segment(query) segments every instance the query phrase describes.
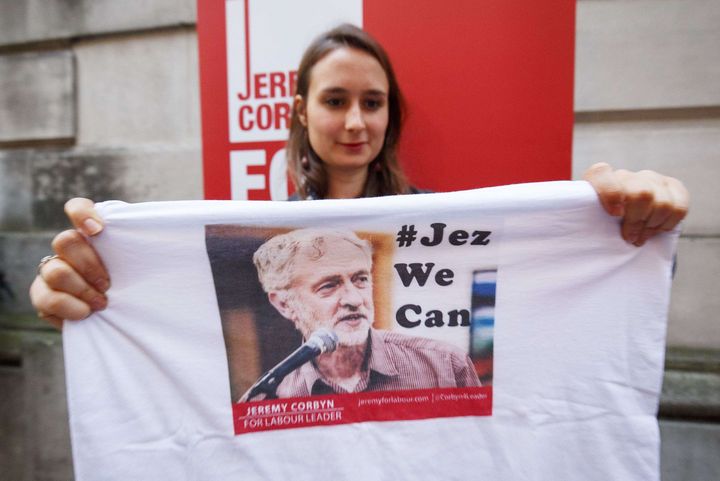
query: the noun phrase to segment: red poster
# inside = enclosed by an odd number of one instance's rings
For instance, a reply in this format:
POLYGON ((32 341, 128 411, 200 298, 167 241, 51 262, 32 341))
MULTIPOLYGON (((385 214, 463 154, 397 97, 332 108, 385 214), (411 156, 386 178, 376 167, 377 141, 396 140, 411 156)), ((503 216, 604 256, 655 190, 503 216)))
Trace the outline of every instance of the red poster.
POLYGON ((428 0, 351 0, 343 2, 328 0, 230 0, 222 1, 198 0, 198 27, 200 50, 205 198, 212 199, 285 199, 287 192, 284 151, 295 70, 304 49, 314 36, 344 21, 362 26, 381 42, 390 55, 407 101, 407 116, 399 156, 414 185, 440 191, 522 182, 570 178, 573 111, 574 0, 561 0, 548 9, 546 4, 524 0, 518 2, 457 0, 451 3, 428 0))

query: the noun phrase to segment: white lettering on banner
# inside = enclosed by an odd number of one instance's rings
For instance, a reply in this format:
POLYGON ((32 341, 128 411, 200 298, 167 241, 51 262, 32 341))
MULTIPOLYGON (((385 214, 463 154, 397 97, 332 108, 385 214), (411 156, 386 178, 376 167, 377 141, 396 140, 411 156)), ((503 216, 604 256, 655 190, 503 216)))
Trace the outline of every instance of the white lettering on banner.
POLYGON ((285 130, 289 129, 290 116, 291 110, 290 104, 286 102, 277 102, 275 103, 259 103, 245 104, 240 106, 238 114, 238 124, 241 130, 246 131, 257 129, 262 131, 273 129, 278 130, 282 129, 285 130))
POLYGON ((334 400, 313 400, 311 401, 303 401, 293 402, 290 407, 292 412, 308 411, 330 409, 335 409, 334 400))
POLYGON ((265 190, 265 176, 261 174, 249 174, 247 170, 248 166, 264 166, 266 162, 266 154, 264 150, 246 150, 242 151, 234 151, 230 153, 231 198, 233 200, 248 200, 248 190, 265 190))
POLYGON ((286 153, 286 149, 282 149, 276 152, 271 161, 269 174, 270 182, 270 199, 280 201, 287 200, 288 196, 287 160, 286 153))
POLYGON ((273 414, 283 413, 287 411, 287 403, 278 403, 280 404, 266 405, 267 406, 259 405, 260 406, 252 405, 248 406, 246 414, 248 416, 260 416, 264 415, 273 414))
MULTIPOLYGON (((264 166, 266 162, 266 150, 240 150, 230 153, 231 200, 248 200, 250 190, 264 190, 267 184, 265 174, 248 174, 248 166, 264 166)), ((287 200, 288 193, 286 150, 281 149, 272 156, 269 172, 270 199, 279 201, 287 200)))

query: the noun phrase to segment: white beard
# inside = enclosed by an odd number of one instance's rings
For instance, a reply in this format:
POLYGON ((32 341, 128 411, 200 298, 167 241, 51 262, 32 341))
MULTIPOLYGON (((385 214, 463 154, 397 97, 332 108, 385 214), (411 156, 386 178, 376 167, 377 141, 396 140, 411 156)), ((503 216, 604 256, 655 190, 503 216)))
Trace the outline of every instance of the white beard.
POLYGON ((339 345, 344 346, 354 346, 361 345, 367 342, 370 326, 368 325, 349 332, 345 331, 335 332, 338 336, 339 342, 338 340, 339 345))

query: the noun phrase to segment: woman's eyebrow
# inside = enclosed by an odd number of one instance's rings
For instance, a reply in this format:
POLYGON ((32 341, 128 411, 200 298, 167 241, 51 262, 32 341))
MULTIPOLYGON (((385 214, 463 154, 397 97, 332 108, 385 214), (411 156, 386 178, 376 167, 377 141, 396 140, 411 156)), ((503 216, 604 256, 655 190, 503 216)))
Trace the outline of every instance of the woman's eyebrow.
MULTIPOLYGON (((350 90, 340 87, 327 87, 320 92, 323 94, 348 94, 350 90)), ((385 91, 376 89, 369 89, 362 92, 365 95, 369 95, 387 97, 388 94, 385 91)))
POLYGON ((327 94, 345 94, 349 92, 348 90, 341 87, 330 87, 325 89, 324 90, 323 88, 322 93, 327 94))

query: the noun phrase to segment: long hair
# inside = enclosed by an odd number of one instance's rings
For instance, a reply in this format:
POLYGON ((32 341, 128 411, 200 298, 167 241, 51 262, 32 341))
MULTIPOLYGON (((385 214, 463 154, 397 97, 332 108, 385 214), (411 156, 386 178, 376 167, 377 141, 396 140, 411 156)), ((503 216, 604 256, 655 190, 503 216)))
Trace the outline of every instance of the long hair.
MULTIPOLYGON (((378 155, 368 166, 368 175, 362 196, 367 197, 409 193, 410 187, 398 161, 396 151, 400 136, 404 107, 402 95, 388 56, 378 42, 361 29, 350 24, 343 24, 319 36, 312 42, 303 55, 297 74, 296 93, 307 102, 311 74, 313 66, 330 52, 340 48, 354 48, 369 54, 379 62, 387 77, 389 89, 388 96, 388 125, 385 135, 383 147, 378 155)), ((307 129, 301 124, 294 102, 287 146, 288 171, 300 198, 307 198, 311 193, 323 199, 328 193, 328 177, 323 162, 313 150, 310 144, 307 129)))

